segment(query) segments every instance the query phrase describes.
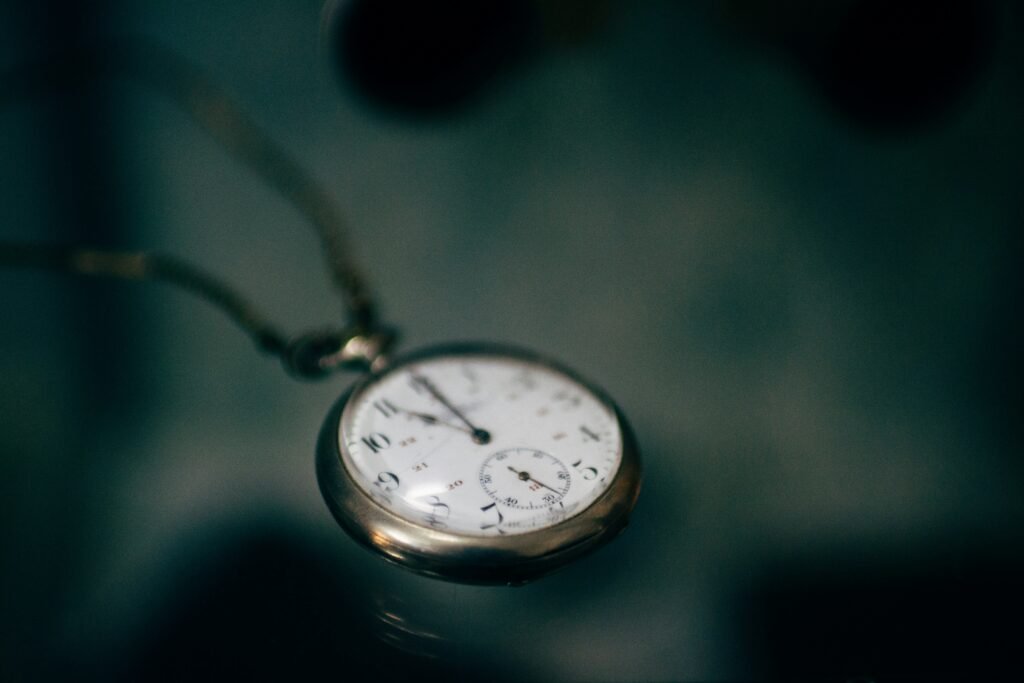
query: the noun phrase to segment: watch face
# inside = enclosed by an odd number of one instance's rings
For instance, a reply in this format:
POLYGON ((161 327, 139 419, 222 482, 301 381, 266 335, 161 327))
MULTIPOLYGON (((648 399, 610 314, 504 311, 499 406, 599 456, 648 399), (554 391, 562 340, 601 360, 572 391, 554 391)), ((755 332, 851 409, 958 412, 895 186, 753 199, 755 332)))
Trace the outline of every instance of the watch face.
POLYGON ((580 513, 602 493, 617 471, 622 455, 622 437, 614 411, 586 387, 567 375, 541 363, 508 356, 486 354, 430 357, 398 367, 356 392, 345 407, 337 434, 344 464, 359 487, 381 505, 413 523, 459 534, 488 536, 523 533, 548 527, 580 513))
POLYGON ((399 362, 359 383, 332 411, 321 434, 317 471, 326 500, 340 523, 352 536, 396 562, 422 573, 475 582, 519 582, 546 573, 616 534, 624 525, 639 488, 639 465, 628 426, 612 402, 567 370, 526 352, 495 347, 461 346, 423 352, 399 362))

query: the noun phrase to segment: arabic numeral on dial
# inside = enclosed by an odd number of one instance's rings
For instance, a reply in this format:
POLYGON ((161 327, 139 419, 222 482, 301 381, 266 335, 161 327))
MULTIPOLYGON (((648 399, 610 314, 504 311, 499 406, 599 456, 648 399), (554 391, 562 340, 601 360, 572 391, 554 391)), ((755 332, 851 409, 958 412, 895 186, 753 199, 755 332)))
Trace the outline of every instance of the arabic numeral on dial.
POLYGON ((517 505, 518 503, 518 499, 514 497, 509 496, 509 497, 504 498, 503 502, 508 505, 513 506, 517 505))
POLYGON ((390 439, 385 435, 381 433, 372 433, 367 436, 361 438, 361 442, 374 453, 378 453, 380 451, 389 447, 391 443, 390 439))
POLYGON ((385 418, 389 418, 397 414, 398 408, 387 399, 382 399, 373 403, 374 408, 385 418))
POLYGON ((377 480, 373 484, 385 492, 395 491, 399 486, 400 482, 399 478, 394 473, 388 472, 382 472, 377 475, 377 480))
POLYGON ((557 497, 554 494, 548 493, 547 493, 542 498, 545 503, 554 503, 557 497))
POLYGON ((459 479, 454 481, 447 485, 447 491, 451 491, 458 487, 463 485, 463 480, 459 479))
POLYGON ((598 473, 597 469, 593 467, 585 467, 581 468, 582 460, 578 460, 574 463, 572 463, 572 467, 579 470, 583 479, 589 481, 593 480, 597 477, 598 473))
POLYGON ((428 496, 427 503, 431 509, 424 519, 428 525, 436 529, 440 529, 448 527, 445 521, 450 514, 450 507, 446 504, 442 502, 438 496, 428 496))
POLYGON ((504 520, 504 517, 498 508, 496 503, 491 503, 480 508, 483 513, 493 509, 497 516, 497 522, 493 524, 487 523, 485 522, 481 524, 481 530, 496 528, 499 534, 504 534, 505 532, 500 527, 504 520))
POLYGON ((486 484, 490 484, 492 481, 492 476, 489 474, 485 474, 480 477, 480 479, 481 483, 486 484))

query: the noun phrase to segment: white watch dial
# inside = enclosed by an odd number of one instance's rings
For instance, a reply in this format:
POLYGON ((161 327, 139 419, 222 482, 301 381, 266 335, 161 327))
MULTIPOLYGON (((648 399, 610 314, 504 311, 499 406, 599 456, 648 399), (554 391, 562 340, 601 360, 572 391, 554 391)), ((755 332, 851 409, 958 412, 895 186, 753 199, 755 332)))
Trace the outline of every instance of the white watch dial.
POLYGON ((343 464, 359 487, 379 504, 415 524, 471 536, 511 535, 546 528, 582 512, 608 488, 620 466, 624 445, 617 416, 611 407, 575 379, 542 363, 511 356, 472 354, 425 358, 396 368, 359 389, 346 404, 339 426, 339 443, 343 464))

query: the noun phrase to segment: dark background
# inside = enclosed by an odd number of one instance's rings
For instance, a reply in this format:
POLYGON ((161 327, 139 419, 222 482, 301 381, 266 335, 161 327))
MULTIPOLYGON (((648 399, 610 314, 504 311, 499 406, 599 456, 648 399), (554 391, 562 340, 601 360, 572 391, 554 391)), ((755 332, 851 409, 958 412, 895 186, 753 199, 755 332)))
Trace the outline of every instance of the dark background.
MULTIPOLYGON (((645 487, 628 533, 595 555, 519 590, 462 587, 411 576, 366 554, 336 528, 316 489, 312 454, 321 419, 351 378, 296 384, 211 307, 165 285, 120 283, 25 271, 0 271, 0 679, 60 679, 377 677, 620 680, 791 678, 876 681, 976 677, 1016 669, 1021 631, 1021 293, 1023 12, 1012 2, 531 2, 457 3, 270 1, 17 3, 0 3, 0 68, 116 34, 150 39, 199 63, 324 183, 346 211, 353 243, 388 320, 402 327, 405 349, 451 340, 486 339, 523 345, 562 359, 614 395, 634 423, 645 460, 645 487)), ((223 151, 166 98, 138 82, 120 79, 73 86, 29 100, 0 97, 0 239, 163 250, 223 275, 295 332, 341 322, 313 235, 293 209, 223 151)))

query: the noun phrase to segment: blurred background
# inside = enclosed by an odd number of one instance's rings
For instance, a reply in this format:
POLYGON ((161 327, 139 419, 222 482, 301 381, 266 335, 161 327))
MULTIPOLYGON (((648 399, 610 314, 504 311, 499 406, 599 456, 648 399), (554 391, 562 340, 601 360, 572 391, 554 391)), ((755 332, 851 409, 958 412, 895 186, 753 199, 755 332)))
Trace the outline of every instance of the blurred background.
MULTIPOLYGON (((347 214, 353 248, 387 319, 402 328, 404 349, 467 338, 517 343, 562 360, 615 396, 637 429, 646 481, 631 527, 618 540, 560 573, 517 590, 456 586, 407 574, 358 549, 334 523, 317 491, 312 456, 322 418, 353 377, 294 382, 214 308, 164 284, 114 282, 14 269, 0 270, 0 674, 2 680, 288 678, 591 680, 902 680, 979 677, 1016 665, 1021 608, 1022 292, 1023 12, 1017 3, 904 0, 672 2, 293 0, 32 3, 0 2, 0 72, 60 50, 126 35, 172 49, 203 68, 328 188, 347 214)), ((223 150, 167 97, 139 80, 116 78, 69 83, 28 99, 0 91, 0 240, 162 250, 226 277, 292 332, 341 323, 314 235, 293 208, 223 150)))

